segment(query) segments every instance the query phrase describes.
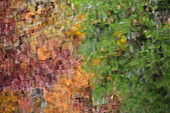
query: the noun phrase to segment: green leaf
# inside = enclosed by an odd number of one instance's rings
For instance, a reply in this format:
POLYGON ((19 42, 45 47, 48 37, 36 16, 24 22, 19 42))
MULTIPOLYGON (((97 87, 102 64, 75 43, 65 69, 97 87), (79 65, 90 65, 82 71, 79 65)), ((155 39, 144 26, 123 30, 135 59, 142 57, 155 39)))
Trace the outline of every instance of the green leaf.
POLYGON ((105 87, 100 87, 95 89, 94 89, 92 93, 92 95, 94 102, 93 101, 94 106, 96 106, 104 104, 108 102, 108 101, 105 96, 106 95, 106 91, 105 87))

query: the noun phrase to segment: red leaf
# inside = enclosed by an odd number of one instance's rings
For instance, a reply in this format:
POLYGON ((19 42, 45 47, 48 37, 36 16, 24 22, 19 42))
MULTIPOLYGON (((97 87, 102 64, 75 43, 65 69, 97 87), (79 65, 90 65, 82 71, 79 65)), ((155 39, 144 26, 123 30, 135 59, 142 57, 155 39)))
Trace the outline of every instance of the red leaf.
POLYGON ((19 106, 25 110, 29 110, 31 105, 29 102, 29 98, 23 98, 18 100, 19 106))
POLYGON ((24 76, 23 74, 19 74, 19 77, 21 81, 24 81, 23 75, 24 76))

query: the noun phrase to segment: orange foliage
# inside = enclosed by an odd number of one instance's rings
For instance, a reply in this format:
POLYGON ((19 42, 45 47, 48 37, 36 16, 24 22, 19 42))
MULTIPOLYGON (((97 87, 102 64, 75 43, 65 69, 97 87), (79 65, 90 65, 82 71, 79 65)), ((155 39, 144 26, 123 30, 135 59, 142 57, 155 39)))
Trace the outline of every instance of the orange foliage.
POLYGON ((92 64, 95 65, 99 65, 100 61, 100 59, 95 59, 97 60, 93 60, 92 64))
POLYGON ((50 57, 50 51, 46 46, 42 46, 44 47, 39 48, 37 53, 38 55, 39 60, 45 60, 50 57))
POLYGON ((67 75, 62 76, 62 78, 60 78, 54 86, 52 91, 51 92, 47 91, 46 90, 45 99, 48 103, 48 106, 45 110, 45 112, 52 113, 64 113, 68 112, 75 113, 79 113, 80 109, 77 105, 77 107, 73 107, 73 106, 75 99, 76 98, 80 98, 86 95, 84 93, 85 89, 89 86, 89 81, 90 77, 88 76, 84 70, 83 71, 79 65, 77 68, 73 70, 73 73, 72 73, 69 78, 67 75))
MULTIPOLYGON (((69 63, 70 59, 69 55, 74 49, 76 45, 81 44, 81 40, 85 38, 85 33, 78 31, 81 27, 81 23, 86 19, 86 15, 79 15, 75 17, 76 24, 72 25, 66 27, 63 25, 64 21, 61 21, 61 14, 66 11, 66 7, 60 4, 53 3, 58 7, 53 7, 53 11, 58 11, 57 13, 51 14, 52 8, 50 8, 50 2, 46 4, 48 7, 42 6, 46 8, 39 7, 36 12, 36 6, 31 6, 27 4, 28 8, 28 13, 24 12, 25 13, 20 14, 22 21, 17 22, 16 29, 16 36, 24 36, 23 42, 22 49, 30 54, 27 59, 27 54, 21 55, 19 60, 24 60, 21 64, 21 68, 23 68, 25 74, 27 71, 27 67, 28 62, 33 68, 36 63, 31 64, 30 59, 31 57, 35 59, 35 61, 39 60, 43 60, 47 61, 48 58, 52 58, 51 67, 46 64, 42 61, 41 67, 48 67, 49 72, 53 72, 54 68, 58 68, 57 71, 60 69, 63 71, 67 70, 68 75, 65 74, 61 76, 51 90, 45 89, 45 99, 49 105, 43 110, 47 113, 64 113, 66 112, 79 113, 81 105, 76 107, 74 106, 76 98, 80 98, 82 97, 86 98, 90 98, 86 93, 85 88, 89 87, 89 81, 90 77, 86 73, 85 71, 81 69, 80 65, 76 67, 77 66, 69 66, 73 63, 69 63), (34 58, 35 53, 38 55, 38 59, 34 58), (29 52, 27 45, 31 48, 31 52, 29 52)), ((9 91, 10 96, 5 96, 6 94, 4 91, 2 94, 2 99, 0 100, 2 107, 0 107, 0 112, 4 110, 4 105, 6 112, 13 112, 16 108, 15 103, 18 103, 20 107, 23 111, 27 112, 31 111, 33 105, 30 104, 30 97, 24 97, 19 99, 19 97, 15 96, 9 91)), ((21 73, 19 77, 22 81, 26 80, 21 73)), ((17 2, 23 6, 26 4, 22 1, 17 2)), ((18 7, 17 4, 13 4, 14 9, 18 7)), ((75 65, 78 65, 78 62, 74 62, 75 65)), ((16 0, 11 1, 16 3, 16 0)), ((37 86, 34 83, 33 87, 37 86)), ((57 74, 53 76, 58 76, 57 74)), ((33 74, 30 76, 34 76, 33 74)), ((60 73, 58 74, 64 74, 60 73)))
POLYGON ((105 51, 103 47, 99 50, 102 52, 104 52, 105 51))

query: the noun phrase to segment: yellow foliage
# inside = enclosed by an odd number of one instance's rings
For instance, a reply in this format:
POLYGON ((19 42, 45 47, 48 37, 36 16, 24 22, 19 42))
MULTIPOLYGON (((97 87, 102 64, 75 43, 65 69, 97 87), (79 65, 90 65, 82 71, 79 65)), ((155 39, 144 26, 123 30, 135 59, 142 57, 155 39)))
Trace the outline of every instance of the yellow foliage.
POLYGON ((18 98, 21 96, 19 95, 21 94, 17 93, 14 94, 12 90, 9 90, 5 89, 1 92, 0 93, 1 97, 0 102, 1 106, 0 104, 0 113, 11 113, 17 111, 18 108, 19 110, 19 106, 17 104, 18 98))
POLYGON ((120 46, 118 48, 124 49, 126 42, 125 36, 122 34, 124 32, 120 31, 119 32, 115 32, 114 31, 113 36, 116 37, 118 46, 120 46))
POLYGON ((117 39, 117 44, 123 49, 124 49, 126 42, 126 40, 123 35, 118 41, 117 39))
POLYGON ((121 6, 119 5, 117 5, 117 9, 121 9, 121 6))
POLYGON ((92 21, 91 24, 96 24, 98 22, 96 21, 92 21))
POLYGON ((67 30, 66 35, 66 36, 70 36, 72 39, 73 37, 72 41, 74 45, 81 44, 81 40, 84 39, 85 39, 85 34, 81 32, 78 31, 78 27, 77 26, 73 28, 67 30))

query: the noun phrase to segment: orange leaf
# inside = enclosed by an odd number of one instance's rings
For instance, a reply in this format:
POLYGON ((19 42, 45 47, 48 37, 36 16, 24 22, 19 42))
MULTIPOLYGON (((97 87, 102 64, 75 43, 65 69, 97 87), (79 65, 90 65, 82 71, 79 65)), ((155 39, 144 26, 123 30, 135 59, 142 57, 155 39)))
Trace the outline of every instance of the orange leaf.
POLYGON ((105 51, 103 47, 99 50, 102 52, 104 52, 105 51))
POLYGON ((95 65, 99 65, 100 61, 100 59, 96 59, 95 61, 94 59, 92 64, 95 65))
POLYGON ((48 48, 44 46, 40 48, 39 48, 37 53, 38 55, 39 60, 45 60, 50 57, 50 50, 46 49, 48 48))

